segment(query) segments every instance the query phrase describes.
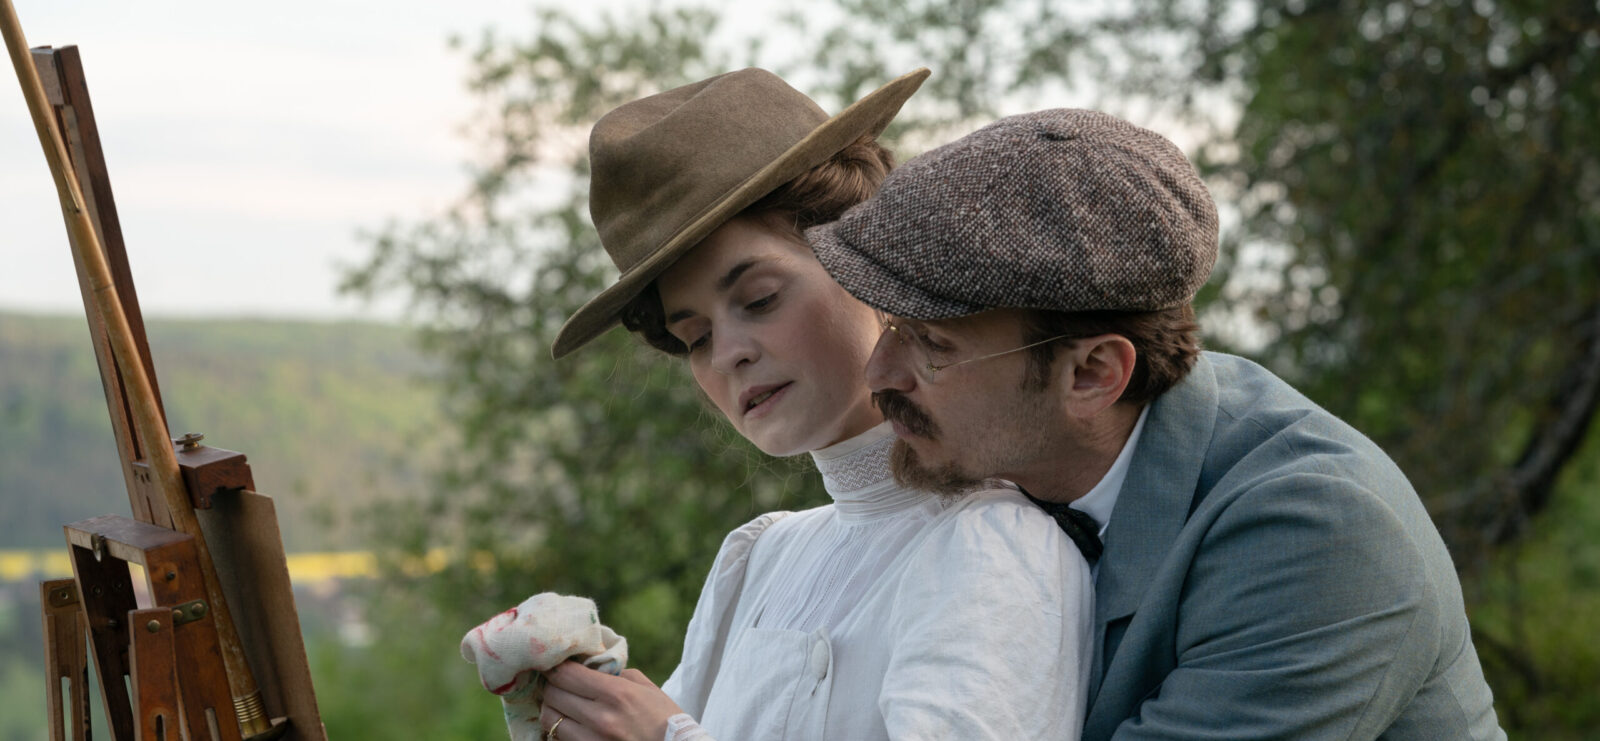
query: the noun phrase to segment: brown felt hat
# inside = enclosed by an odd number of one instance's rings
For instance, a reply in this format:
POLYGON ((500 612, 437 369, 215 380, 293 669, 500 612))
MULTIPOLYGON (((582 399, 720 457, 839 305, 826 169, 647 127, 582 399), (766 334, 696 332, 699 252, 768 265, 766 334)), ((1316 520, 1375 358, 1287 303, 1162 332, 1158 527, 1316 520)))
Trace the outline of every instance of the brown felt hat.
POLYGON ((601 117, 590 136, 590 211, 603 245, 621 273, 618 280, 570 316, 553 344, 553 357, 561 358, 618 323, 620 310, 664 271, 726 221, 787 182, 829 159, 863 135, 880 133, 930 73, 926 68, 901 76, 830 118, 819 106, 769 71, 752 68, 724 74, 628 103, 601 117))

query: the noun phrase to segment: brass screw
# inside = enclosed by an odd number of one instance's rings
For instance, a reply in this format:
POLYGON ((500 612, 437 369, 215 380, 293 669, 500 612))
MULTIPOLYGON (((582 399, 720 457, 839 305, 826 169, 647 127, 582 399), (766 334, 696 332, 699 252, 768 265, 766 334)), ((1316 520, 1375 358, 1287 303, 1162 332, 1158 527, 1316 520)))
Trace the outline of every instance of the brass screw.
POLYGON ((200 447, 199 442, 204 439, 203 434, 190 432, 185 434, 180 438, 174 441, 181 445, 181 449, 185 451, 192 451, 200 447))
POLYGON ((146 626, 147 630, 151 633, 157 633, 160 629, 160 622, 157 620, 150 620, 146 626))
POLYGON ((175 620, 182 619, 182 614, 181 610, 174 608, 172 611, 172 615, 175 620))
POLYGON ((201 602, 202 603, 197 603, 190 607, 190 611, 193 617, 198 618, 204 615, 207 609, 205 603, 201 602))
POLYGON ((175 571, 167 571, 164 578, 168 581, 172 581, 176 579, 176 575, 175 571))

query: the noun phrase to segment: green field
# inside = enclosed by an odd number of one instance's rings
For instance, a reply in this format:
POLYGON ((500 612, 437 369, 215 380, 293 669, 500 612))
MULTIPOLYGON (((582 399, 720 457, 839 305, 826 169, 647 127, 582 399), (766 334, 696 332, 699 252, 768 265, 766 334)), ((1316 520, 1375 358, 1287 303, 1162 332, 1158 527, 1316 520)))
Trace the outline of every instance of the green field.
MULTIPOLYGON (((354 547, 351 521, 377 497, 410 496, 419 490, 433 431, 438 429, 436 395, 426 383, 428 368, 402 328, 374 324, 230 320, 157 320, 150 321, 148 335, 172 434, 203 432, 206 444, 247 453, 258 491, 276 497, 287 547, 292 550, 341 550, 354 547)), ((61 525, 90 516, 128 513, 128 503, 85 319, 0 313, 0 513, 0 549, 31 549, 61 545, 61 525)))
MULTIPOLYGON (((276 496, 290 552, 367 550, 383 544, 363 541, 365 534, 386 531, 368 519, 371 504, 398 499, 422 500, 444 444, 440 393, 406 329, 372 324, 233 320, 220 321, 156 320, 149 328, 152 347, 173 432, 204 431, 208 443, 249 454, 258 490, 276 496)), ((1600 651, 1591 639, 1600 613, 1600 551, 1592 540, 1600 525, 1600 436, 1591 435, 1563 475, 1549 509, 1534 518, 1526 539, 1500 550, 1463 576, 1476 640, 1512 738, 1592 739, 1600 715, 1591 698, 1600 674, 1600 651)), ((129 511, 84 319, 0 313, 0 552, 38 553, 61 547, 61 524, 90 516, 129 511)), ((303 590, 298 600, 325 722, 337 738, 367 738, 367 731, 433 738, 492 738, 501 733, 498 705, 482 693, 454 652, 461 621, 441 620, 444 605, 408 604, 403 618, 372 599, 382 581, 344 579, 303 590), (425 707, 429 711, 397 714, 394 709, 425 707)), ((0 584, 0 741, 34 741, 44 736, 37 589, 31 578, 0 584)), ((663 679, 670 665, 652 667, 663 679)))
MULTIPOLYGON (((438 424, 437 394, 427 383, 429 369, 404 329, 376 324, 235 320, 153 320, 147 328, 172 434, 202 431, 208 444, 247 453, 258 490, 275 497, 288 551, 307 554, 292 559, 317 587, 297 599, 313 655, 349 642, 362 623, 353 618, 352 589, 324 579, 370 570, 369 558, 343 553, 363 547, 358 519, 378 500, 419 496, 438 424)), ((20 580, 0 578, 0 741, 33 741, 45 737, 37 581, 41 571, 66 565, 44 555, 64 552, 61 525, 101 514, 128 515, 129 506, 86 323, 82 317, 0 313, 0 548, 8 570, 28 573, 20 580)))

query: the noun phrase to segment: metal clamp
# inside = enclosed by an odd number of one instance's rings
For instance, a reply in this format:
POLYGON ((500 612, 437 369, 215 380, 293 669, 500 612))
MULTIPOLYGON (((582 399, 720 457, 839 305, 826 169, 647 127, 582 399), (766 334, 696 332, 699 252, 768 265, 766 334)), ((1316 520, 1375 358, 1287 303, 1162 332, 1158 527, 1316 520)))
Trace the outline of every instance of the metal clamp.
POLYGON ((181 625, 199 620, 206 616, 209 610, 206 603, 202 598, 174 606, 172 612, 174 625, 181 625))

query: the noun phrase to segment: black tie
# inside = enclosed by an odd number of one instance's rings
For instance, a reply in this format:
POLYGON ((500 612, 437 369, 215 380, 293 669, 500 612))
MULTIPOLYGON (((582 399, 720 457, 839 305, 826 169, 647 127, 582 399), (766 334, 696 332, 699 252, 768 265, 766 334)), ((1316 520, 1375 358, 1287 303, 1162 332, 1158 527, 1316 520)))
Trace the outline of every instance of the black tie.
POLYGON ((1023 490, 1024 494, 1045 512, 1053 517, 1059 526, 1074 542, 1091 567, 1097 562, 1103 551, 1103 544, 1098 535, 1100 525, 1088 513, 1072 508, 1066 503, 1050 502, 1037 499, 1023 490))

